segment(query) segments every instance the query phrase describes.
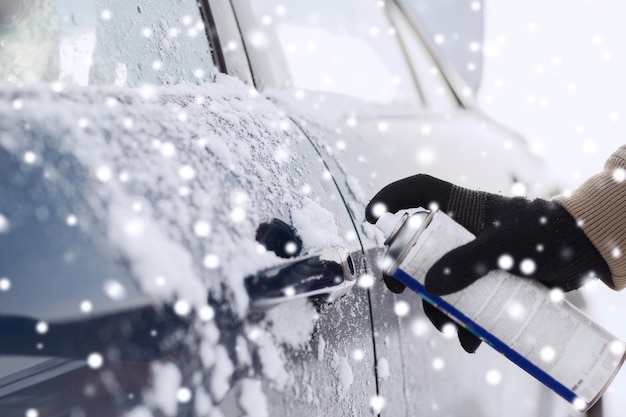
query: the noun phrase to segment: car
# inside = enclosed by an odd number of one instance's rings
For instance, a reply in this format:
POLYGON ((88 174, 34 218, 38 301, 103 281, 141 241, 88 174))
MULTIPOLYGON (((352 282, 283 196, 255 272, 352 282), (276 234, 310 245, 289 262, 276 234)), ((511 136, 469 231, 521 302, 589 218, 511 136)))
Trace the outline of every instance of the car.
POLYGON ((438 47, 436 34, 420 21, 421 4, 404 1, 272 1, 180 0, 176 2, 90 0, 76 3, 60 0, 33 2, 12 0, 0 7, 0 197, 0 413, 4 416, 112 416, 423 415, 499 415, 568 414, 572 408, 485 346, 469 358, 454 340, 431 329, 414 294, 392 295, 379 280, 383 239, 363 216, 367 200, 387 183, 420 172, 486 191, 529 196, 547 195, 555 189, 543 174, 542 164, 520 136, 482 114, 473 101, 473 90, 438 47))

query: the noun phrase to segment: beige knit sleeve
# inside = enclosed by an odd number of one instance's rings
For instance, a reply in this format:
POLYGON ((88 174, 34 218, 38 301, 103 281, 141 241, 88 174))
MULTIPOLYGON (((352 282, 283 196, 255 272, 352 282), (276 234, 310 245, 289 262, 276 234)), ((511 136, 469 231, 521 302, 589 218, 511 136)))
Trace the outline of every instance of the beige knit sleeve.
POLYGON ((617 150, 607 161, 603 171, 590 178, 585 182, 569 196, 559 196, 554 199, 579 221, 583 230, 605 260, 609 266, 612 276, 612 281, 606 280, 606 284, 613 289, 620 290, 626 287, 626 144, 617 150))

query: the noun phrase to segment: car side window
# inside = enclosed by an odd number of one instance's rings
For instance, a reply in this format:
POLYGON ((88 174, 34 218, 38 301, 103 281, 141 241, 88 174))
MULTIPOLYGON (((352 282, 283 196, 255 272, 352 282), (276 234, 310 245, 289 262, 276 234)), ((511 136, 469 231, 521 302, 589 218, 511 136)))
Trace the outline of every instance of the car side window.
MULTIPOLYGON (((375 1, 347 0, 322 0, 313 2, 264 0, 254 0, 246 4, 258 29, 243 34, 248 49, 261 48, 273 56, 274 63, 278 61, 283 63, 287 73, 286 79, 278 80, 276 85, 266 85, 260 87, 289 87, 337 93, 380 104, 419 104, 420 100, 411 72, 395 32, 388 19, 384 8, 375 1)), ((254 70, 256 62, 251 62, 254 70)))
POLYGON ((426 102, 426 106, 431 109, 441 111, 447 111, 458 107, 458 103, 452 90, 442 73, 425 46, 413 29, 402 12, 396 8, 391 8, 391 17, 398 30, 398 34, 403 40, 409 59, 418 79, 420 89, 426 102))
POLYGON ((110 85, 136 87, 147 84, 162 85, 186 82, 199 84, 212 81, 216 72, 214 68, 202 18, 196 0, 182 0, 174 2, 151 0, 116 1, 112 0, 30 0, 26 1, 12 0, 0 9, 0 79, 15 85, 40 82, 57 82, 63 85, 110 85))

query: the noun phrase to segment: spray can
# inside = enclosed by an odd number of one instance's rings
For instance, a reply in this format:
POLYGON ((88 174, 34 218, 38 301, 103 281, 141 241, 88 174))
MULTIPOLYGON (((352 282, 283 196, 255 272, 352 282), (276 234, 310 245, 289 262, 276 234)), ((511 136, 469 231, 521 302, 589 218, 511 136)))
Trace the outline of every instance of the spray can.
POLYGON ((466 329, 502 354, 574 406, 578 411, 586 411, 601 397, 619 370, 626 356, 626 345, 616 337, 593 321, 565 299, 561 291, 549 289, 536 280, 518 277, 501 270, 492 271, 463 290, 442 297, 429 294, 424 288, 424 277, 432 265, 447 252, 472 240, 474 236, 443 212, 418 209, 416 213, 402 215, 385 212, 375 225, 385 234, 386 253, 383 264, 383 269, 466 329))

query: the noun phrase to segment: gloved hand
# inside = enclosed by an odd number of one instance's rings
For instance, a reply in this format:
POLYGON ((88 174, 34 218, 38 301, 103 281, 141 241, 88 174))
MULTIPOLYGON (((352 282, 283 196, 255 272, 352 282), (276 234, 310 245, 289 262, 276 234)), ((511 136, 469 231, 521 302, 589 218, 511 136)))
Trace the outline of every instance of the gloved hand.
MULTIPOLYGON (((366 218, 371 224, 378 220, 373 208, 378 204, 384 204, 388 212, 417 207, 429 208, 434 204, 476 236, 475 240, 451 251, 438 260, 425 275, 425 286, 427 291, 440 296, 461 290, 492 270, 504 269, 515 275, 536 279, 550 287, 558 287, 566 291, 581 287, 590 277, 610 277, 608 265, 571 215, 557 203, 540 199, 531 201, 519 197, 511 198, 463 188, 427 175, 420 174, 390 184, 377 193, 366 208, 366 218)), ((456 326, 462 347, 470 353, 476 350, 480 341, 464 329, 456 326)), ((451 320, 429 304, 425 303, 425 313, 439 330, 451 320)), ((386 282, 395 279, 387 277, 386 282)))

